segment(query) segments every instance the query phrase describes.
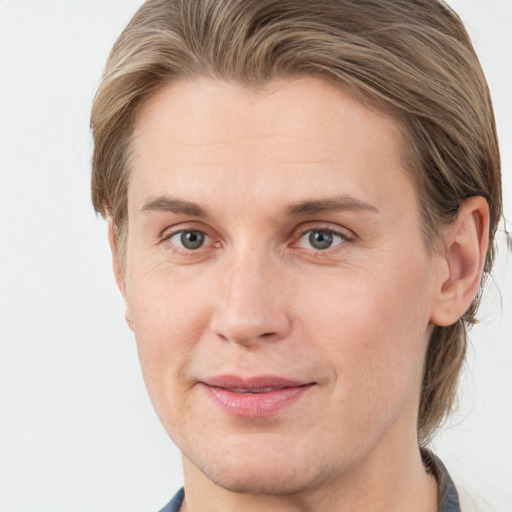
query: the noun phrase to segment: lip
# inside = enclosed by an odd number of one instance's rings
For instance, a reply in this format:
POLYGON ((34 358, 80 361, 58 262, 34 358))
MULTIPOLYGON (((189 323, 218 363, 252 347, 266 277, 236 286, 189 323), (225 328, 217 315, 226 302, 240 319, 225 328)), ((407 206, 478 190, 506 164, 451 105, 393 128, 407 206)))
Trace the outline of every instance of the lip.
POLYGON ((299 400, 315 383, 289 379, 277 376, 260 376, 245 378, 233 375, 222 375, 205 379, 201 381, 213 402, 223 410, 232 415, 246 417, 268 417, 299 400))

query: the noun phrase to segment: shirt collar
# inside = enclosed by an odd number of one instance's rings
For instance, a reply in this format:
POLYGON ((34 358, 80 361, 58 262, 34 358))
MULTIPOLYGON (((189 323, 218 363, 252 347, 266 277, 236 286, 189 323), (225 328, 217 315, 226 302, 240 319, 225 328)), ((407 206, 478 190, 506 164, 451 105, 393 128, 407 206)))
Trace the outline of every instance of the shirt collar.
POLYGON ((446 468, 439 458, 427 450, 422 450, 422 458, 427 471, 435 477, 438 484, 438 491, 439 499, 438 512, 460 512, 460 504, 458 494, 454 484, 446 468))

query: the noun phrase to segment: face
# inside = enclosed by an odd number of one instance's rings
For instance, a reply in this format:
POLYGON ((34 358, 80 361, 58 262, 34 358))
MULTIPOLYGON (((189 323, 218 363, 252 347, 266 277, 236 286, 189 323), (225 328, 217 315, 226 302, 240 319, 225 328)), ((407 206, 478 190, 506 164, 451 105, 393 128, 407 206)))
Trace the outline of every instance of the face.
POLYGON ((276 82, 258 92, 220 81, 178 82, 167 86, 141 108, 136 123, 128 192, 129 223, 125 271, 120 285, 127 303, 127 317, 136 336, 140 358, 149 393, 163 424, 184 455, 185 471, 204 475, 212 482, 230 490, 261 493, 290 493, 330 485, 382 465, 411 446, 416 446, 416 415, 433 298, 432 263, 422 237, 418 201, 412 181, 400 163, 400 132, 389 118, 379 115, 331 84, 312 78, 276 82))

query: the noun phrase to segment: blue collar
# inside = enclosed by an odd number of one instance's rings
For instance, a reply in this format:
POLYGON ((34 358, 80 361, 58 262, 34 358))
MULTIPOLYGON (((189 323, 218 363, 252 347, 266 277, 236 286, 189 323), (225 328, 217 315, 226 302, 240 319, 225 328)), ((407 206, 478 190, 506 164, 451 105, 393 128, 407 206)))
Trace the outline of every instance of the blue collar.
POLYGON ((439 492, 439 503, 438 512, 460 512, 460 505, 457 491, 448 471, 440 459, 430 452, 426 450, 422 450, 422 457, 426 468, 437 480, 439 492))

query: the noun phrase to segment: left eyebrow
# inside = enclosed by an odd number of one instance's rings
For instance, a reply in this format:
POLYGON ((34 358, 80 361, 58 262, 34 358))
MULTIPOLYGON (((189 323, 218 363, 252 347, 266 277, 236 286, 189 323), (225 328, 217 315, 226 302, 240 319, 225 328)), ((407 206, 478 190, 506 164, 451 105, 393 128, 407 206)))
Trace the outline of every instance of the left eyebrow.
POLYGON ((344 196, 340 197, 329 198, 305 201, 293 204, 287 208, 286 213, 289 216, 309 216, 324 213, 344 211, 366 211, 375 213, 379 213, 379 210, 374 206, 364 201, 348 196, 344 196))

